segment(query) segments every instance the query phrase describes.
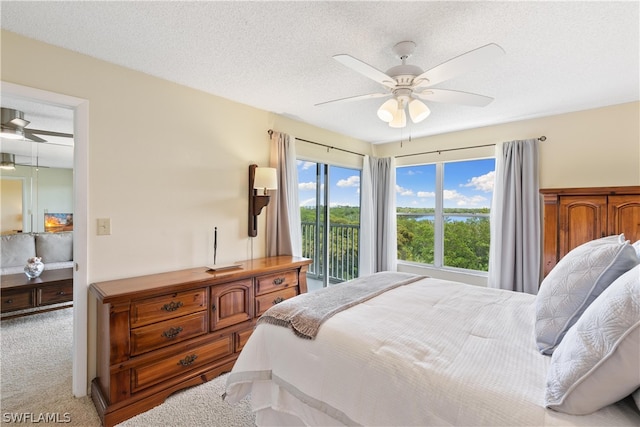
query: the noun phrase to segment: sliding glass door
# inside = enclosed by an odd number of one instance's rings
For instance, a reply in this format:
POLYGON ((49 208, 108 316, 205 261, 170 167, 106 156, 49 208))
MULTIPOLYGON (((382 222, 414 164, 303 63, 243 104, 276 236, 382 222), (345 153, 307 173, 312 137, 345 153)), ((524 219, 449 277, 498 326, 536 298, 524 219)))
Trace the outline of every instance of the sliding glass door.
POLYGON ((321 163, 299 160, 298 165, 299 197, 301 209, 303 256, 314 260, 307 275, 310 290, 358 277, 358 254, 360 219, 360 171, 321 163))

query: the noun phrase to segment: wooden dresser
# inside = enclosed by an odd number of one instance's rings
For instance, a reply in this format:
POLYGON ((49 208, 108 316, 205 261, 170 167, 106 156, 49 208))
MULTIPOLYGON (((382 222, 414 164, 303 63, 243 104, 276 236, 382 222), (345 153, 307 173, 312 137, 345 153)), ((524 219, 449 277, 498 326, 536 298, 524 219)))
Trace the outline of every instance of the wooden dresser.
POLYGON ((544 199, 544 226, 543 247, 544 275, 546 276, 561 258, 574 248, 585 242, 610 235, 614 235, 624 233, 626 238, 632 242, 640 240, 640 186, 629 186, 627 187, 609 187, 546 189, 539 190, 544 199))
POLYGON ((238 269, 211 272, 205 267, 91 284, 91 292, 97 299, 97 376, 92 383, 92 398, 103 423, 107 427, 112 426, 162 403, 172 392, 206 382, 231 369, 235 361, 254 328, 258 317, 272 305, 307 291, 306 272, 312 260, 288 256, 278 256, 241 262, 238 269))

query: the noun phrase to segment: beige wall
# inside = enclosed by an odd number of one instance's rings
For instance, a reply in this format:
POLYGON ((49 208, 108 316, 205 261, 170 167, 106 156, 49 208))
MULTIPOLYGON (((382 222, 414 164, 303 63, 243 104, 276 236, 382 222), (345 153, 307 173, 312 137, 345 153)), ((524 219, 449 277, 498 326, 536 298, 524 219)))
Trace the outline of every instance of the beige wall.
MULTIPOLYGON (((212 262, 212 229, 219 227, 219 262, 236 260, 264 254, 264 217, 260 221, 258 238, 251 239, 246 236, 246 201, 247 167, 250 163, 265 165, 268 161, 268 129, 286 132, 302 138, 377 156, 399 155, 464 146, 490 144, 502 141, 547 135, 548 140, 541 145, 541 187, 640 185, 639 102, 452 133, 405 142, 371 146, 363 142, 182 86, 3 31, 2 36, 2 80, 89 100, 89 213, 89 280, 94 281, 202 265, 212 262), (96 236, 96 218, 112 218, 112 236, 96 236)), ((335 162, 343 166, 360 167, 361 157, 300 142, 297 148, 300 157, 335 162)), ((482 148, 475 151, 399 158, 398 165, 457 156, 462 158, 492 155, 492 148, 482 148)))
MULTIPOLYGON (((417 138, 410 142, 386 144, 374 146, 376 155, 381 157, 403 155, 462 147, 483 145, 506 141, 547 136, 547 141, 540 144, 540 188, 623 186, 640 184, 640 102, 635 102, 601 108, 521 121, 423 138, 417 138)), ((465 158, 481 157, 494 155, 492 146, 474 149, 398 158, 397 165, 404 165, 465 158)))
POLYGON ((18 178, 9 178, 3 176, 0 180, 0 234, 12 234, 23 230, 22 220, 23 220, 22 208, 23 194, 22 196, 23 182, 25 180, 18 178))
MULTIPOLYGON (((218 262, 232 261, 264 254, 264 214, 260 220, 257 239, 247 238, 247 170, 250 163, 268 164, 268 129, 289 133, 298 137, 358 152, 385 156, 459 146, 476 145, 544 135, 549 138, 541 150, 542 186, 635 185, 640 183, 638 136, 638 103, 603 110, 522 122, 414 140, 400 148, 398 143, 372 147, 363 142, 134 71, 2 31, 1 36, 1 77, 3 81, 89 100, 88 182, 88 282, 98 281, 204 265, 212 262, 212 235, 214 227, 218 227, 218 262), (96 218, 111 218, 112 236, 96 236, 96 218)), ((330 162, 349 167, 358 167, 362 161, 360 156, 300 143, 297 148, 300 157, 330 162)), ((93 377, 95 355, 89 352, 89 378, 93 377)), ((88 346, 91 350, 95 337, 91 335, 88 346)))
MULTIPOLYGON (((86 274, 87 283, 205 265, 213 262, 213 228, 218 227, 218 263, 264 256, 264 214, 259 218, 258 236, 252 239, 247 236, 247 196, 248 166, 253 163, 267 165, 269 158, 268 129, 289 133, 302 138, 339 147, 369 149, 368 144, 286 118, 56 47, 1 31, 1 81, 88 100, 88 200, 77 201, 88 206, 88 240, 86 274), (112 235, 96 236, 98 218, 111 218, 112 235)), ((88 379, 95 377, 95 339, 92 302, 89 306, 88 379)), ((339 151, 331 156, 341 160, 339 151)))
POLYGON ((90 282, 205 265, 213 261, 212 238, 214 227, 218 227, 218 262, 234 261, 264 254, 264 214, 260 218, 258 237, 252 239, 247 236, 247 170, 250 163, 266 165, 269 159, 268 129, 285 132, 310 140, 329 143, 335 146, 369 148, 367 144, 283 117, 233 102, 160 79, 3 31, 2 36, 2 81, 14 83, 89 100, 89 210, 88 273, 90 282), (112 236, 96 236, 96 218, 111 218, 112 236))

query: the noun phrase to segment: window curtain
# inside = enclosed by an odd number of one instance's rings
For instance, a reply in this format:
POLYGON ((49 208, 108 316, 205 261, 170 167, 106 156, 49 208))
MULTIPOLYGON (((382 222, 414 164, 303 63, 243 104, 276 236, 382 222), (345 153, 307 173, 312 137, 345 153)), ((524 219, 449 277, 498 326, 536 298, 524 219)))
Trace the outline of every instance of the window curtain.
POLYGON ((539 194, 538 165, 538 142, 535 138, 529 140, 505 142, 496 146, 496 172, 490 224, 491 232, 488 283, 490 287, 536 294, 539 286, 541 266, 541 206, 539 194))
POLYGON ((359 257, 359 277, 382 271, 395 271, 397 266, 397 251, 395 189, 396 185, 395 164, 395 158, 371 158, 365 155, 363 163, 361 189, 361 213, 359 257))
POLYGON ((302 256, 302 243, 300 209, 298 198, 298 184, 295 147, 295 138, 283 133, 272 132, 270 139, 270 167, 277 168, 278 180, 278 188, 272 195, 271 203, 267 207, 267 245, 266 256, 286 255, 302 256))

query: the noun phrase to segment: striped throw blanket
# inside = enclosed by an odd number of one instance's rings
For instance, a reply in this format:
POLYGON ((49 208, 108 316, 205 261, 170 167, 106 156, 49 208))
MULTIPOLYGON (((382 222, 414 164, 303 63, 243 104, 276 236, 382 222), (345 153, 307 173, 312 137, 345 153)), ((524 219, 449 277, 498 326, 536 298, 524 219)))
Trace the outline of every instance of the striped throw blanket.
POLYGON ((304 294, 277 304, 270 308, 259 318, 258 323, 267 323, 291 328, 297 336, 307 339, 314 339, 322 323, 337 313, 363 302, 394 288, 415 282, 426 277, 409 273, 395 272, 380 272, 372 275, 358 278, 310 293, 304 294))

